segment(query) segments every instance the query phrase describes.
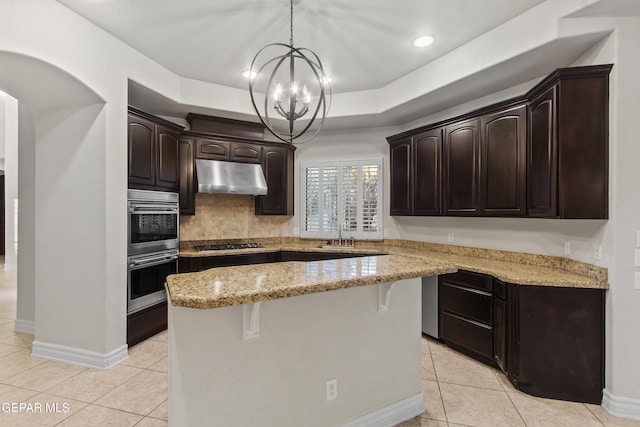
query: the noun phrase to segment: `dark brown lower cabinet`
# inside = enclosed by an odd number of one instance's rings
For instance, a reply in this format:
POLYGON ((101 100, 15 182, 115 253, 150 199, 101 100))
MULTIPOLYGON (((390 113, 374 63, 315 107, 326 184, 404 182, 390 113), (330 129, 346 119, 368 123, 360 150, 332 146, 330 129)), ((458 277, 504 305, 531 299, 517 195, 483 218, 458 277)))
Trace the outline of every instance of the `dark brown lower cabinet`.
POLYGON ((137 312, 127 316, 127 344, 130 347, 166 329, 167 329, 167 312, 168 308, 166 300, 156 305, 137 312))
POLYGON ((493 359, 493 328, 492 277, 487 275, 463 271, 455 273, 439 276, 439 298, 440 314, 439 318, 440 338, 444 340, 446 344, 478 360, 491 364, 493 359))
POLYGON ((535 396, 565 400, 601 404, 604 385, 604 357, 605 353, 604 314, 605 291, 600 289, 567 288, 509 285, 510 320, 507 328, 511 328, 507 359, 507 373, 510 380, 519 390, 535 396))
POLYGON ((493 361, 501 370, 506 371, 507 349, 507 305, 505 300, 506 296, 506 284, 494 278, 493 312, 493 361))
POLYGON ((548 398, 600 404, 604 385, 604 312, 605 289, 571 288, 509 284, 479 273, 460 271, 439 277, 440 337, 447 345, 489 365, 502 369, 516 388, 531 395, 548 398))

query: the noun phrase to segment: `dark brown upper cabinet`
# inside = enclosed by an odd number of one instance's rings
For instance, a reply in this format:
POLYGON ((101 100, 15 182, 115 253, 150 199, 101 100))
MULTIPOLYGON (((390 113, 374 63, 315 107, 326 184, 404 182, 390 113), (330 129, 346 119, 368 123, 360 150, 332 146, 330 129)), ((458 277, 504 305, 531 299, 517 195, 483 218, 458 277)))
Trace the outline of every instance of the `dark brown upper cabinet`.
POLYGON ((521 216, 526 214, 526 105, 520 105, 482 116, 481 121, 482 134, 481 139, 481 210, 483 215, 498 216, 521 216))
POLYGON ((129 188, 171 191, 179 192, 179 135, 182 127, 130 107, 128 114, 128 178, 129 188))
POLYGON ((261 153, 262 147, 257 144, 253 144, 242 142, 232 142, 231 147, 229 160, 232 161, 246 163, 254 163, 258 164, 261 163, 261 153))
POLYGON ((268 190, 267 195, 261 196, 256 196, 255 211, 256 215, 293 215, 294 211, 293 176, 293 170, 294 164, 293 159, 294 153, 291 146, 283 144, 278 144, 281 146, 275 145, 266 145, 262 147, 261 164, 264 172, 268 190))
POLYGON ((479 197, 480 171, 480 144, 479 119, 475 118, 447 125, 444 129, 444 158, 443 165, 445 193, 445 215, 476 215, 480 212, 479 197))
POLYGON ((181 136, 179 144, 180 176, 179 205, 181 214, 191 215, 195 215, 195 189, 197 182, 195 175, 195 138, 181 136))
POLYGON ((412 161, 412 136, 398 141, 391 143, 390 148, 391 180, 390 178, 390 211, 391 215, 413 215, 413 184, 414 164, 412 161))
POLYGON ((391 176, 391 215, 442 215, 440 175, 442 160, 442 129, 434 129, 394 142, 390 148, 391 176))
POLYGON ((529 216, 560 218, 583 218, 608 219, 608 103, 609 93, 608 78, 612 65, 559 69, 545 79, 528 94, 531 100, 528 124, 529 134, 528 166, 528 202, 529 216))
POLYGON ((434 129, 419 134, 413 137, 414 182, 415 184, 413 191, 414 199, 413 214, 417 215, 442 215, 441 190, 442 143, 442 129, 434 129))
POLYGON ((529 178, 527 182, 528 196, 528 215, 545 217, 554 216, 557 208, 557 149, 556 118, 555 110, 557 87, 553 86, 530 101, 530 110, 528 118, 529 123, 528 166, 527 164, 529 178))
POLYGON ((196 138, 196 157, 199 158, 214 160, 221 160, 225 161, 230 159, 230 151, 231 143, 228 141, 221 140, 214 138, 202 137, 200 138, 196 138))
POLYGON ((129 187, 132 188, 138 186, 155 186, 155 124, 150 121, 129 113, 128 118, 128 173, 129 187))
POLYGON ((524 96, 486 107, 466 114, 389 137, 391 186, 390 215, 437 215, 441 212, 449 216, 492 216, 607 219, 608 214, 608 78, 612 64, 559 69, 544 79, 524 96), (436 165, 431 161, 439 158, 433 150, 437 145, 433 136, 420 147, 415 142, 423 135, 442 132, 441 163, 436 165))

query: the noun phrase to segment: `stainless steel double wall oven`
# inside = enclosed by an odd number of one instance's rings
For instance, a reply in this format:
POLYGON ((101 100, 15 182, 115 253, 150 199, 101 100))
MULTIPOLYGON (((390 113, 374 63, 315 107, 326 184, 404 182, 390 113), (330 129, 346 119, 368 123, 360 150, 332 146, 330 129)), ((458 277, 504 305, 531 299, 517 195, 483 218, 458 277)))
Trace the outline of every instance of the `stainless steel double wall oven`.
POLYGON ((166 300, 164 285, 167 275, 177 273, 177 266, 179 242, 179 197, 177 193, 141 190, 128 190, 128 284, 127 288, 128 300, 127 313, 131 314, 166 300))

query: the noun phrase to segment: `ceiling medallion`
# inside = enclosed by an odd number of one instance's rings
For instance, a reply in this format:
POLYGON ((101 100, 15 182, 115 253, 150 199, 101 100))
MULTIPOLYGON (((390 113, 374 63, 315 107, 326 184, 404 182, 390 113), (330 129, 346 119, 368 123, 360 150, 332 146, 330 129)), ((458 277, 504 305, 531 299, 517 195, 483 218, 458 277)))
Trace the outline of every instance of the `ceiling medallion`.
POLYGON ((276 43, 269 44, 260 49, 253 59, 250 68, 251 72, 255 73, 255 77, 249 80, 249 90, 253 107, 260 120, 275 137, 285 142, 293 144, 308 142, 317 135, 325 120, 331 103, 331 89, 329 83, 330 79, 325 73, 319 57, 310 49, 294 47, 293 36, 293 0, 290 0, 290 44, 276 43), (256 94, 264 95, 264 102, 257 102, 256 94), (282 117, 286 122, 286 126, 282 126, 282 117))

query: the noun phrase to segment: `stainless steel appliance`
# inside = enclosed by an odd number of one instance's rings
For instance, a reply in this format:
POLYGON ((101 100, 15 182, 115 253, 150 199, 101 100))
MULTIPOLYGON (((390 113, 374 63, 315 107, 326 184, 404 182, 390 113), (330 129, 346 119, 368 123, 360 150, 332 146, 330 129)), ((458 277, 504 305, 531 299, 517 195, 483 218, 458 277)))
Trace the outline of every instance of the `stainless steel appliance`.
POLYGON ((130 314, 151 306, 166 300, 166 292, 164 286, 166 279, 168 275, 177 273, 178 249, 172 249, 164 251, 133 255, 128 257, 128 287, 127 291, 128 299, 127 313, 130 314))
POLYGON ((179 194, 175 193, 141 190, 128 190, 128 255, 141 254, 179 248, 179 194))
POLYGON ((439 306, 438 301, 438 276, 422 277, 422 332, 432 337, 437 338, 439 337, 439 314, 438 310, 439 306))
POLYGON ((179 194, 175 193, 141 190, 128 190, 128 254, 127 313, 131 314, 166 300, 165 282, 168 275, 177 273, 179 238, 179 194))
POLYGON ((198 184, 198 192, 211 193, 237 194, 256 195, 266 195, 268 190, 264 173, 260 164, 256 164, 200 159, 196 159, 196 169, 198 184))

